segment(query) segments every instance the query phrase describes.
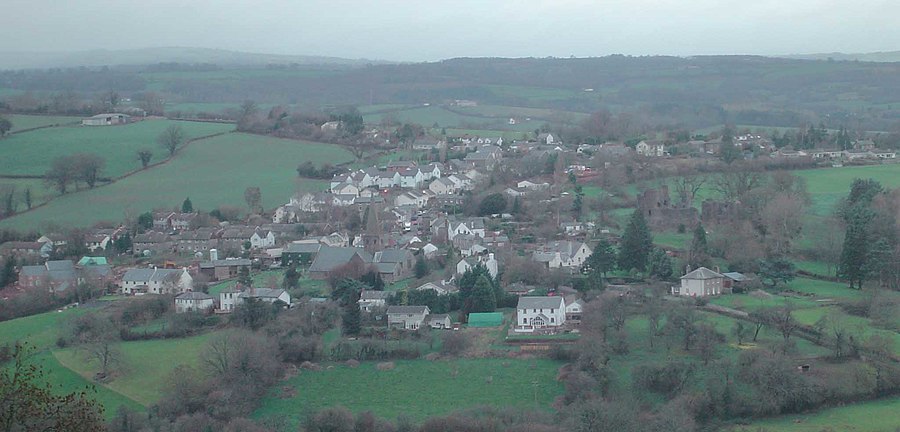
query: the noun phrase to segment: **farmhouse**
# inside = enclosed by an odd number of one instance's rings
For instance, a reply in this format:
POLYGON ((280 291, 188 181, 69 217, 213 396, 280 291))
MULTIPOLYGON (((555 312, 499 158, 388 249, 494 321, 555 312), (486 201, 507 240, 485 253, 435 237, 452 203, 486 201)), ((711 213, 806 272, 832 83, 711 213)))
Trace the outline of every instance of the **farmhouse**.
POLYGON ((398 328, 408 330, 418 330, 425 322, 426 318, 430 313, 430 309, 426 306, 391 306, 387 308, 388 326, 392 328, 398 328))
POLYGON ((517 316, 517 323, 514 331, 529 332, 550 327, 555 328, 563 325, 566 321, 566 305, 563 297, 532 297, 527 296, 520 297, 516 308, 517 316))
POLYGON ((193 312, 199 312, 208 311, 214 308, 214 298, 207 294, 202 292, 187 291, 175 297, 175 305, 176 313, 193 312))
POLYGON ((721 294, 724 283, 725 276, 709 269, 705 267, 701 267, 681 277, 681 283, 680 290, 677 286, 672 288, 672 295, 678 295, 695 297, 715 295, 721 294))
POLYGON ((118 113, 105 113, 101 114, 98 114, 82 120, 82 125, 87 126, 102 126, 122 124, 130 122, 130 116, 118 113))

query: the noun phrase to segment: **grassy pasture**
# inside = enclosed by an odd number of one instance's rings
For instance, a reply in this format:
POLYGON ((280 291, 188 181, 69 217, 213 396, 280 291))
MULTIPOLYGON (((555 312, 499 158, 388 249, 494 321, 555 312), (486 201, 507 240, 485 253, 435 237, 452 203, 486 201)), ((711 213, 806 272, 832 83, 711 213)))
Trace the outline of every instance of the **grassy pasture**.
POLYGON ((18 211, 25 211, 27 208, 25 202, 25 194, 27 190, 31 190, 32 206, 35 206, 51 200, 56 197, 58 193, 49 186, 41 179, 16 179, 2 178, 0 181, 0 190, 6 190, 7 187, 13 187, 15 190, 15 198, 18 203, 18 211))
POLYGON ((900 398, 894 398, 864 402, 838 407, 830 408, 810 413, 783 416, 757 421, 749 426, 741 426, 730 429, 734 432, 753 432, 761 430, 785 432, 811 432, 834 431, 861 432, 895 432, 900 425, 900 398))
POLYGON ((81 391, 87 388, 92 389, 88 394, 104 408, 104 417, 109 420, 114 416, 119 407, 124 406, 137 411, 142 411, 146 405, 107 387, 94 383, 90 378, 86 378, 65 366, 50 352, 44 352, 35 355, 33 361, 43 369, 46 381, 52 384, 55 393, 63 394, 81 391))
POLYGON ((103 175, 114 177, 120 176, 141 166, 136 154, 137 150, 144 148, 150 149, 154 153, 153 162, 159 161, 167 157, 167 152, 157 144, 156 139, 166 128, 173 124, 181 125, 187 138, 193 138, 231 130, 234 126, 225 124, 190 122, 174 122, 166 120, 148 120, 120 126, 93 127, 75 126, 43 129, 14 135, 0 141, 0 174, 13 175, 43 175, 50 167, 54 158, 79 153, 93 153, 106 159, 106 165, 103 175))
POLYGON ((430 416, 446 414, 456 410, 482 405, 530 407, 548 409, 556 396, 562 393, 563 385, 555 380, 559 363, 549 360, 497 359, 467 359, 444 361, 429 361, 423 360, 397 361, 395 369, 387 371, 378 371, 374 362, 365 362, 356 369, 336 363, 333 368, 320 371, 304 371, 273 389, 252 417, 259 419, 284 417, 295 426, 308 413, 322 408, 341 405, 355 412, 371 411, 377 416, 392 419, 404 414, 418 421, 430 416), (292 386, 297 392, 285 398, 282 387, 292 386))
POLYGON ((243 192, 249 186, 261 187, 264 207, 271 208, 281 204, 297 191, 318 191, 327 186, 325 181, 297 178, 296 169, 299 163, 309 160, 318 165, 325 162, 338 163, 351 160, 352 156, 340 147, 326 144, 280 139, 235 133, 195 142, 190 145, 169 162, 125 178, 106 186, 58 197, 43 207, 0 221, 0 227, 24 230, 35 228, 46 222, 75 226, 88 226, 103 220, 121 221, 126 214, 134 216, 154 208, 172 208, 178 206, 187 197, 191 198, 195 209, 210 210, 221 205, 245 207, 243 192))
POLYGON ((824 216, 831 213, 840 199, 847 196, 854 179, 859 178, 864 179, 873 178, 887 188, 895 188, 900 187, 900 164, 888 164, 882 165, 819 169, 796 171, 797 175, 806 180, 808 190, 812 198, 813 203, 808 212, 814 215, 824 216))
MULTIPOLYGON (((113 379, 102 386, 110 390, 123 395, 145 406, 155 403, 161 398, 166 379, 178 365, 198 366, 201 352, 205 349, 211 333, 187 338, 176 339, 123 342, 118 345, 123 357, 122 371, 113 379)), ((86 359, 83 354, 73 349, 54 351, 54 357, 64 366, 89 379, 99 369, 94 359, 86 359)))
POLYGON ((12 114, 5 117, 12 122, 13 126, 10 132, 14 132, 38 127, 76 123, 80 123, 81 117, 57 116, 20 115, 12 114))
POLYGON ((0 345, 11 345, 18 341, 26 341, 37 351, 42 351, 54 347, 60 330, 70 318, 88 312, 83 308, 64 309, 62 312, 52 311, 6 321, 0 322, 0 345))

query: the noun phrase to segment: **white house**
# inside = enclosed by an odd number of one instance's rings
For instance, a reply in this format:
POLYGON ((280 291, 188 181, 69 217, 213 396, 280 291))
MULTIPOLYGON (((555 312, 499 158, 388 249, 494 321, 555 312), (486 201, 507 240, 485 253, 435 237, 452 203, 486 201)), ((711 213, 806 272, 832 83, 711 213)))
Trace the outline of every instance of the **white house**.
POLYGON ((479 264, 483 264, 487 269, 492 278, 496 278, 499 271, 499 267, 498 262, 495 258, 493 252, 484 256, 473 256, 465 258, 459 261, 456 266, 457 274, 463 274, 467 271, 473 268, 479 264))
POLYGON ((422 185, 425 180, 425 177, 421 170, 417 167, 411 167, 413 168, 408 168, 400 172, 400 187, 405 188, 418 188, 422 185))
POLYGON ((530 332, 538 329, 551 328, 562 326, 566 321, 566 304, 562 296, 546 297, 535 297, 525 296, 519 298, 517 306, 517 314, 515 331, 530 332))
POLYGON ((580 299, 570 298, 572 299, 566 299, 565 307, 566 321, 570 323, 580 323, 583 310, 583 301, 580 299))
POLYGON ((452 221, 448 223, 448 239, 452 241, 457 235, 463 235, 468 234, 483 238, 486 236, 485 231, 484 220, 480 218, 473 218, 465 221, 452 221))
POLYGON ((559 268, 578 269, 583 265, 592 252, 586 243, 569 241, 555 241, 545 245, 535 252, 532 256, 533 261, 546 265, 550 269, 559 268))
POLYGON ((418 208, 422 208, 426 206, 433 196, 433 194, 429 191, 424 192, 414 191, 410 191, 402 194, 395 198, 395 206, 400 207, 408 205, 414 206, 418 208))
POLYGON ((207 294, 202 292, 187 291, 175 297, 175 305, 176 313, 210 311, 214 306, 214 298, 207 294))
POLYGON ((274 247, 276 243, 275 234, 271 231, 263 231, 257 230, 250 238, 251 247, 255 249, 261 249, 265 248, 274 247))
POLYGON ((441 163, 432 163, 427 165, 423 168, 421 170, 423 174, 423 178, 426 182, 434 179, 441 178, 442 172, 443 167, 441 163))
POLYGON ((357 303, 361 311, 368 312, 372 312, 372 309, 386 306, 386 301, 390 294, 389 292, 370 290, 362 290, 360 293, 360 297, 357 303))
POLYGON ((389 327, 399 328, 409 330, 416 330, 422 326, 425 322, 426 318, 430 313, 430 309, 426 306, 390 306, 387 310, 387 318, 389 327))
POLYGON ((123 294, 156 294, 181 293, 190 290, 192 286, 193 279, 186 268, 180 269, 159 269, 155 267, 149 268, 129 269, 124 275, 120 284, 121 289, 123 294))
POLYGON ((681 288, 673 287, 673 294, 677 295, 697 297, 703 296, 718 295, 722 293, 725 276, 709 269, 705 267, 701 267, 681 277, 681 288))
POLYGON ((642 140, 635 147, 635 151, 640 155, 650 157, 660 157, 665 155, 665 148, 663 144, 653 142, 649 143, 642 140))
POLYGON ((397 187, 401 185, 401 176, 399 172, 393 171, 389 171, 387 172, 381 172, 379 176, 375 180, 375 184, 381 189, 397 187))
POLYGON ((446 295, 459 290, 454 286, 449 284, 442 281, 436 281, 434 282, 428 282, 419 286, 415 288, 418 291, 422 291, 433 290, 438 295, 446 295))
POLYGON ((348 183, 341 183, 331 188, 331 192, 336 195, 349 195, 358 196, 360 191, 359 187, 352 183, 346 182, 348 183))
POLYGON ((448 314, 433 314, 426 317, 427 325, 433 329, 448 329, 452 328, 452 322, 448 314))
POLYGON ((280 301, 289 306, 291 305, 291 295, 282 289, 262 288, 253 288, 246 291, 225 290, 220 293, 220 310, 224 312, 231 312, 238 306, 248 299, 254 299, 263 302, 273 304, 280 301))
POLYGON ((459 189, 457 185, 452 181, 448 178, 438 178, 429 183, 429 190, 437 195, 450 195, 455 193, 459 189))

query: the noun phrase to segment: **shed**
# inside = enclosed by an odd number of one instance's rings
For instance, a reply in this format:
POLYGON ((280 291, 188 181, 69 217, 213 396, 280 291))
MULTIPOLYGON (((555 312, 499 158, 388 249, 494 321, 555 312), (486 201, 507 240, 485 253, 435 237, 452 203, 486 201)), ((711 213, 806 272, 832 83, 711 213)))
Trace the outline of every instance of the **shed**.
POLYGON ((490 327, 497 327, 502 325, 503 321, 503 314, 499 312, 493 312, 491 313, 470 313, 468 316, 468 326, 477 328, 490 327))

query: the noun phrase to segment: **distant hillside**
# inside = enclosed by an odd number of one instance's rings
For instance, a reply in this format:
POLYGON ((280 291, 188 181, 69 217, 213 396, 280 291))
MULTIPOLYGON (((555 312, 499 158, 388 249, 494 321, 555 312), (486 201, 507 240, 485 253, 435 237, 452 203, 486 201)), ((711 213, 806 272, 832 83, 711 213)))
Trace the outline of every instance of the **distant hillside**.
POLYGON ((776 56, 786 58, 808 60, 823 60, 846 61, 881 62, 900 62, 900 51, 890 51, 886 52, 858 53, 841 53, 837 52, 829 53, 799 54, 776 56))
POLYGON ((348 59, 333 57, 250 53, 218 49, 171 47, 122 50, 95 50, 71 52, 0 52, 0 69, 27 69, 65 67, 92 66, 142 65, 171 62, 197 64, 202 63, 211 63, 223 66, 248 66, 272 64, 331 65, 354 66, 387 62, 361 59, 348 59))

